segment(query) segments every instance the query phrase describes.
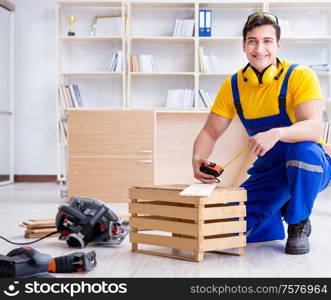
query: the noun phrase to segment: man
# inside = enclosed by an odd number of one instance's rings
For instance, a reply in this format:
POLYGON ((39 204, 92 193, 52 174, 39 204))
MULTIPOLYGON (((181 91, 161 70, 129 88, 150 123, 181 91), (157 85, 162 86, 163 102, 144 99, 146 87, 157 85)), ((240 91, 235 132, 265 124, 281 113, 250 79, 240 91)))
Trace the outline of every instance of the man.
POLYGON ((282 217, 288 224, 288 237, 285 252, 289 254, 304 254, 310 251, 309 240, 311 225, 309 218, 317 194, 327 186, 331 175, 331 158, 324 151, 319 141, 322 133, 322 114, 324 104, 318 80, 314 72, 308 68, 278 59, 277 54, 281 47, 280 30, 277 17, 263 12, 250 15, 243 29, 243 49, 250 63, 224 82, 219 91, 205 125, 195 141, 192 160, 194 176, 204 183, 213 183, 217 180, 211 175, 202 173, 199 169, 202 163, 209 163, 207 160, 213 150, 215 142, 225 131, 237 113, 249 135, 248 149, 257 155, 257 159, 248 171, 249 177, 241 186, 247 190, 248 199, 246 203, 247 215, 247 242, 256 242, 285 239, 282 217))

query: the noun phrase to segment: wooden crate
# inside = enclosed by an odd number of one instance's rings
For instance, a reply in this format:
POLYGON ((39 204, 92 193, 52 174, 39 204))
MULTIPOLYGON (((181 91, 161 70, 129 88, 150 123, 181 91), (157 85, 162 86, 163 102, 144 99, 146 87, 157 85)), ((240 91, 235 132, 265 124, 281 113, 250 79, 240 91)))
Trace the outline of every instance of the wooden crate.
POLYGON ((245 202, 247 197, 246 190, 239 188, 231 188, 217 187, 209 197, 183 197, 178 194, 187 186, 181 185, 173 186, 133 187, 129 190, 129 197, 132 201, 129 205, 130 218, 129 223, 131 227, 130 240, 132 244, 132 251, 194 261, 203 261, 205 251, 213 251, 242 256, 246 244, 246 237, 244 233, 246 229, 246 223, 244 219, 246 212, 245 202), (162 247, 167 250, 171 249, 171 254, 164 251, 157 251, 138 249, 142 244, 162 247), (224 249, 234 249, 236 252, 225 252, 224 249), (189 252, 190 255, 184 255, 178 252, 189 252))

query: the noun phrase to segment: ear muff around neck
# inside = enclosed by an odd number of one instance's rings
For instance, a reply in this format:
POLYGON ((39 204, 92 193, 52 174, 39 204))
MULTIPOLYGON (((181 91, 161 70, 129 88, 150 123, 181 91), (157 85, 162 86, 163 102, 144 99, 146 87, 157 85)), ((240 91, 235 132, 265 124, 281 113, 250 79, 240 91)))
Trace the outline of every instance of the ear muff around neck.
POLYGON ((249 64, 243 69, 242 73, 245 82, 246 82, 253 85, 266 84, 268 84, 272 82, 272 80, 277 80, 283 71, 283 67, 278 73, 278 68, 274 65, 270 65, 266 68, 264 69, 262 73, 258 72, 254 67, 249 64))

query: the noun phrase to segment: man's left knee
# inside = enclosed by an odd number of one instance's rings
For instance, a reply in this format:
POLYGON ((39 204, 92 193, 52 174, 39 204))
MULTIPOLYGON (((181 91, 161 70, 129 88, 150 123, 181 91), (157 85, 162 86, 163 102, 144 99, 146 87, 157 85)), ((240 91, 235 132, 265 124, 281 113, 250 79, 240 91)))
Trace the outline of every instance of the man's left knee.
POLYGON ((318 163, 322 158, 321 154, 322 152, 320 146, 314 142, 300 142, 298 143, 292 143, 289 147, 287 154, 286 160, 287 162, 292 160, 296 161, 296 160, 305 162, 310 163, 318 163))

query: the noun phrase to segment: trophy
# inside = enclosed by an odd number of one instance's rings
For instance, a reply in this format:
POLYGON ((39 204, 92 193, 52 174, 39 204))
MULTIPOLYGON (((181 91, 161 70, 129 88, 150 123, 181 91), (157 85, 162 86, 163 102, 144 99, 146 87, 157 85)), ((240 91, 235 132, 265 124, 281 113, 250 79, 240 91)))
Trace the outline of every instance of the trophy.
POLYGON ((67 20, 69 24, 68 36, 75 36, 75 31, 74 33, 73 25, 78 19, 76 17, 72 16, 68 17, 67 16, 67 20))

